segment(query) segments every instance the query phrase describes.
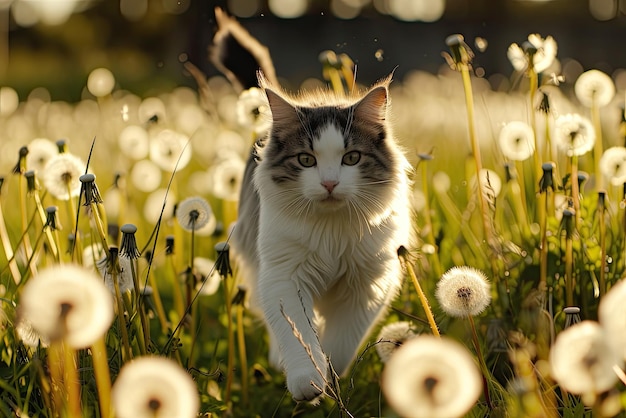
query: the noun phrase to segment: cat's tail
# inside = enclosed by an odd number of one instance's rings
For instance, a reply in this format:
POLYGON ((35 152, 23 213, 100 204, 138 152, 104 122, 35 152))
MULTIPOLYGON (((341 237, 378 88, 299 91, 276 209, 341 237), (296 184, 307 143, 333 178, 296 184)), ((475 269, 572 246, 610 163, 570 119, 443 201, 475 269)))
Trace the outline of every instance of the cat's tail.
POLYGON ((275 84, 276 76, 274 66, 268 48, 262 44, 255 38, 234 18, 230 16, 220 8, 216 6, 215 13, 218 29, 213 38, 212 44, 209 48, 209 57, 214 66, 226 76, 236 89, 243 90, 258 86, 258 71, 262 72, 264 76, 271 84, 275 84))

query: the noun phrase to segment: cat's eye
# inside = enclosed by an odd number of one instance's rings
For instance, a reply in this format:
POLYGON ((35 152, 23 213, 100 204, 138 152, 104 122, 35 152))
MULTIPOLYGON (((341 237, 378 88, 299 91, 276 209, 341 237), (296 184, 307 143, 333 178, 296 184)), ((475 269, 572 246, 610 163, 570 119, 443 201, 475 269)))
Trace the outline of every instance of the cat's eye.
POLYGON ((345 154, 342 159, 342 164, 349 166, 351 166, 355 165, 359 162, 361 157, 361 153, 357 151, 352 151, 345 154))
POLYGON ((310 154, 306 153, 300 153, 302 154, 298 154, 298 162, 304 167, 312 167, 316 165, 316 160, 314 156, 310 154))

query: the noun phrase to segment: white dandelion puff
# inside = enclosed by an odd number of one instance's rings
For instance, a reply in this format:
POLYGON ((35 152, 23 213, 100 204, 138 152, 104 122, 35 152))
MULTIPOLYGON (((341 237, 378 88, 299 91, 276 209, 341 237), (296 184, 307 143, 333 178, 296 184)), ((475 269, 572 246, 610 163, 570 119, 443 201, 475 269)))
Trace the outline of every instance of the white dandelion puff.
MULTIPOLYGON (((499 175, 495 171, 488 169, 484 168, 480 170, 481 180, 481 187, 483 191, 483 195, 490 197, 497 197, 502 189, 502 181, 499 175)), ((477 187, 476 174, 470 180, 470 186, 473 191, 477 191, 477 187)))
POLYGON ((132 260, 127 257, 121 255, 116 258, 119 260, 119 271, 115 273, 115 268, 107 256, 97 261, 96 268, 102 277, 107 288, 108 288, 112 295, 115 295, 115 286, 114 279, 117 280, 121 294, 127 291, 133 291, 134 287, 131 266, 132 260))
POLYGON ((214 215, 210 205, 206 200, 199 197, 190 197, 180 202, 176 210, 176 217, 181 227, 188 231, 196 231, 202 228, 211 222, 214 215))
POLYGON ((441 307, 446 314, 455 317, 477 316, 484 311, 491 301, 490 285, 488 279, 482 271, 468 266, 458 266, 450 269, 443 275, 437 284, 436 297, 441 307))
POLYGON ((407 321, 398 321, 387 324, 381 328, 376 340, 376 350, 382 362, 385 363, 390 359, 393 353, 407 341, 415 337, 416 333, 413 331, 412 324, 407 321))
POLYGON ((71 197, 75 197, 80 194, 81 184, 79 177, 84 174, 85 166, 84 162, 78 157, 68 153, 62 153, 50 158, 44 169, 42 177, 44 185, 51 195, 60 200, 67 200, 71 197))
POLYGON ((42 337, 51 341, 65 340, 71 347, 78 349, 89 347, 107 331, 113 319, 113 299, 100 279, 91 271, 79 266, 66 264, 47 268, 31 279, 24 287, 19 303, 20 313, 42 337))
POLYGON ((133 160, 141 160, 147 157, 150 149, 149 142, 149 135, 145 128, 137 125, 129 125, 121 131, 118 137, 118 145, 122 153, 133 160))
POLYGON ((588 118, 584 117, 579 114, 567 114, 557 117, 554 124, 554 133, 553 138, 559 149, 563 150, 569 156, 581 156, 593 149, 596 138, 595 131, 591 122, 588 118))
POLYGON ((479 398, 482 391, 481 375, 470 353, 460 344, 450 339, 436 337, 429 335, 420 335, 404 343, 391 357, 383 369, 382 382, 382 390, 390 405, 399 415, 417 418, 440 418, 460 417, 469 411, 479 398))
POLYGON ((582 105, 591 108, 594 104, 600 108, 609 104, 615 95, 616 91, 614 81, 604 72, 594 69, 583 72, 574 83, 574 91, 576 96, 582 105))
POLYGON ((58 154, 58 148, 55 143, 45 138, 35 138, 27 146, 29 152, 26 157, 26 167, 30 170, 34 170, 40 177, 43 173, 46 165, 50 159, 58 154))
POLYGON ((181 133, 168 129, 163 129, 158 134, 151 138, 149 155, 151 160, 160 167, 163 171, 173 172, 175 169, 180 171, 190 162, 192 154, 192 147, 187 136, 181 133))
POLYGON ((626 279, 622 279, 614 285, 610 289, 601 299, 598 310, 598 320, 601 326, 605 329, 607 342, 616 350, 617 354, 621 354, 623 360, 626 360, 626 302, 626 279))
POLYGON ((532 34, 528 36, 528 40, 525 44, 525 50, 515 43, 511 44, 507 52, 507 56, 515 70, 520 71, 526 70, 530 64, 529 59, 532 54, 532 65, 536 73, 541 73, 550 67, 556 58, 557 50, 557 43, 551 36, 547 36, 544 40, 539 34, 532 34), (533 48, 533 52, 529 54, 528 49, 533 48))
POLYGON ((139 190, 143 192, 151 192, 155 190, 160 186, 162 179, 162 173, 159 167, 153 162, 149 160, 141 160, 134 164, 133 168, 131 169, 130 176, 131 183, 139 190))
POLYGON ((602 155, 599 163, 600 169, 605 178, 610 181, 613 186, 621 186, 626 180, 626 147, 617 146, 606 149, 602 155))
POLYGON ((535 148, 534 131, 530 125, 521 121, 513 121, 506 124, 501 130, 499 136, 499 142, 500 148, 504 156, 510 160, 517 161, 524 161, 533 155, 535 148))
POLYGON ((259 88, 253 87, 242 92, 239 96, 236 106, 237 120, 240 125, 246 128, 253 130, 259 136, 267 132, 271 125, 271 111, 265 93, 259 88))
POLYGON ((608 341, 608 335, 602 327, 597 322, 586 320, 571 326, 558 334, 554 344, 550 351, 549 359, 552 377, 557 381, 562 388, 572 393, 581 395, 602 393, 612 388, 617 381, 617 377, 613 370, 614 365, 620 365, 622 361, 621 357, 613 350, 608 341))
POLYGON ((216 293, 219 288, 221 282, 221 278, 218 271, 214 260, 202 257, 194 257, 194 264, 196 273, 200 275, 202 280, 196 284, 196 289, 201 291, 202 295, 212 295, 216 293))
POLYGON ((238 201, 245 168, 245 162, 237 156, 232 156, 211 167, 208 173, 210 184, 212 184, 212 194, 216 197, 225 200, 238 201))
POLYGON ((142 357, 125 364, 122 368, 112 388, 112 400, 116 415, 120 418, 191 418, 196 417, 199 407, 199 397, 196 384, 188 373, 172 360, 164 357, 142 357))

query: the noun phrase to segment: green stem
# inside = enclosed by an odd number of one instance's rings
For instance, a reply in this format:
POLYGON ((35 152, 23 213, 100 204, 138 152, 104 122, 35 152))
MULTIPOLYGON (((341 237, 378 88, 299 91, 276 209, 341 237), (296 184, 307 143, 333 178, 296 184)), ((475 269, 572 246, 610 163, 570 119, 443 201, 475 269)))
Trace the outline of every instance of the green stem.
POLYGON ((112 418, 111 397, 111 384, 109 367, 104 336, 97 339, 91 347, 91 352, 93 360, 93 364, 98 396, 100 412, 102 418, 112 418))
POLYGON ((494 409, 494 405, 492 404, 489 387, 488 380, 487 378, 490 374, 483 356, 476 330, 474 320, 472 316, 468 315, 467 317, 470 324, 472 339, 473 344, 478 358, 482 376, 483 384, 483 389, 486 402, 489 409, 492 410, 494 409))

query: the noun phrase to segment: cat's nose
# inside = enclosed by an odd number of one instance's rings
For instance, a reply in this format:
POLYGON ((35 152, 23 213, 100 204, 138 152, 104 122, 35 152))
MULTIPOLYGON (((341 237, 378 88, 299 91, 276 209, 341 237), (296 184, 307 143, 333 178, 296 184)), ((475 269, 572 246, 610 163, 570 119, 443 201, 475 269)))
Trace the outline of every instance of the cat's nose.
POLYGON ((329 192, 327 193, 332 193, 335 187, 337 186, 338 182, 339 181, 325 180, 327 181, 324 181, 320 184, 329 192))

